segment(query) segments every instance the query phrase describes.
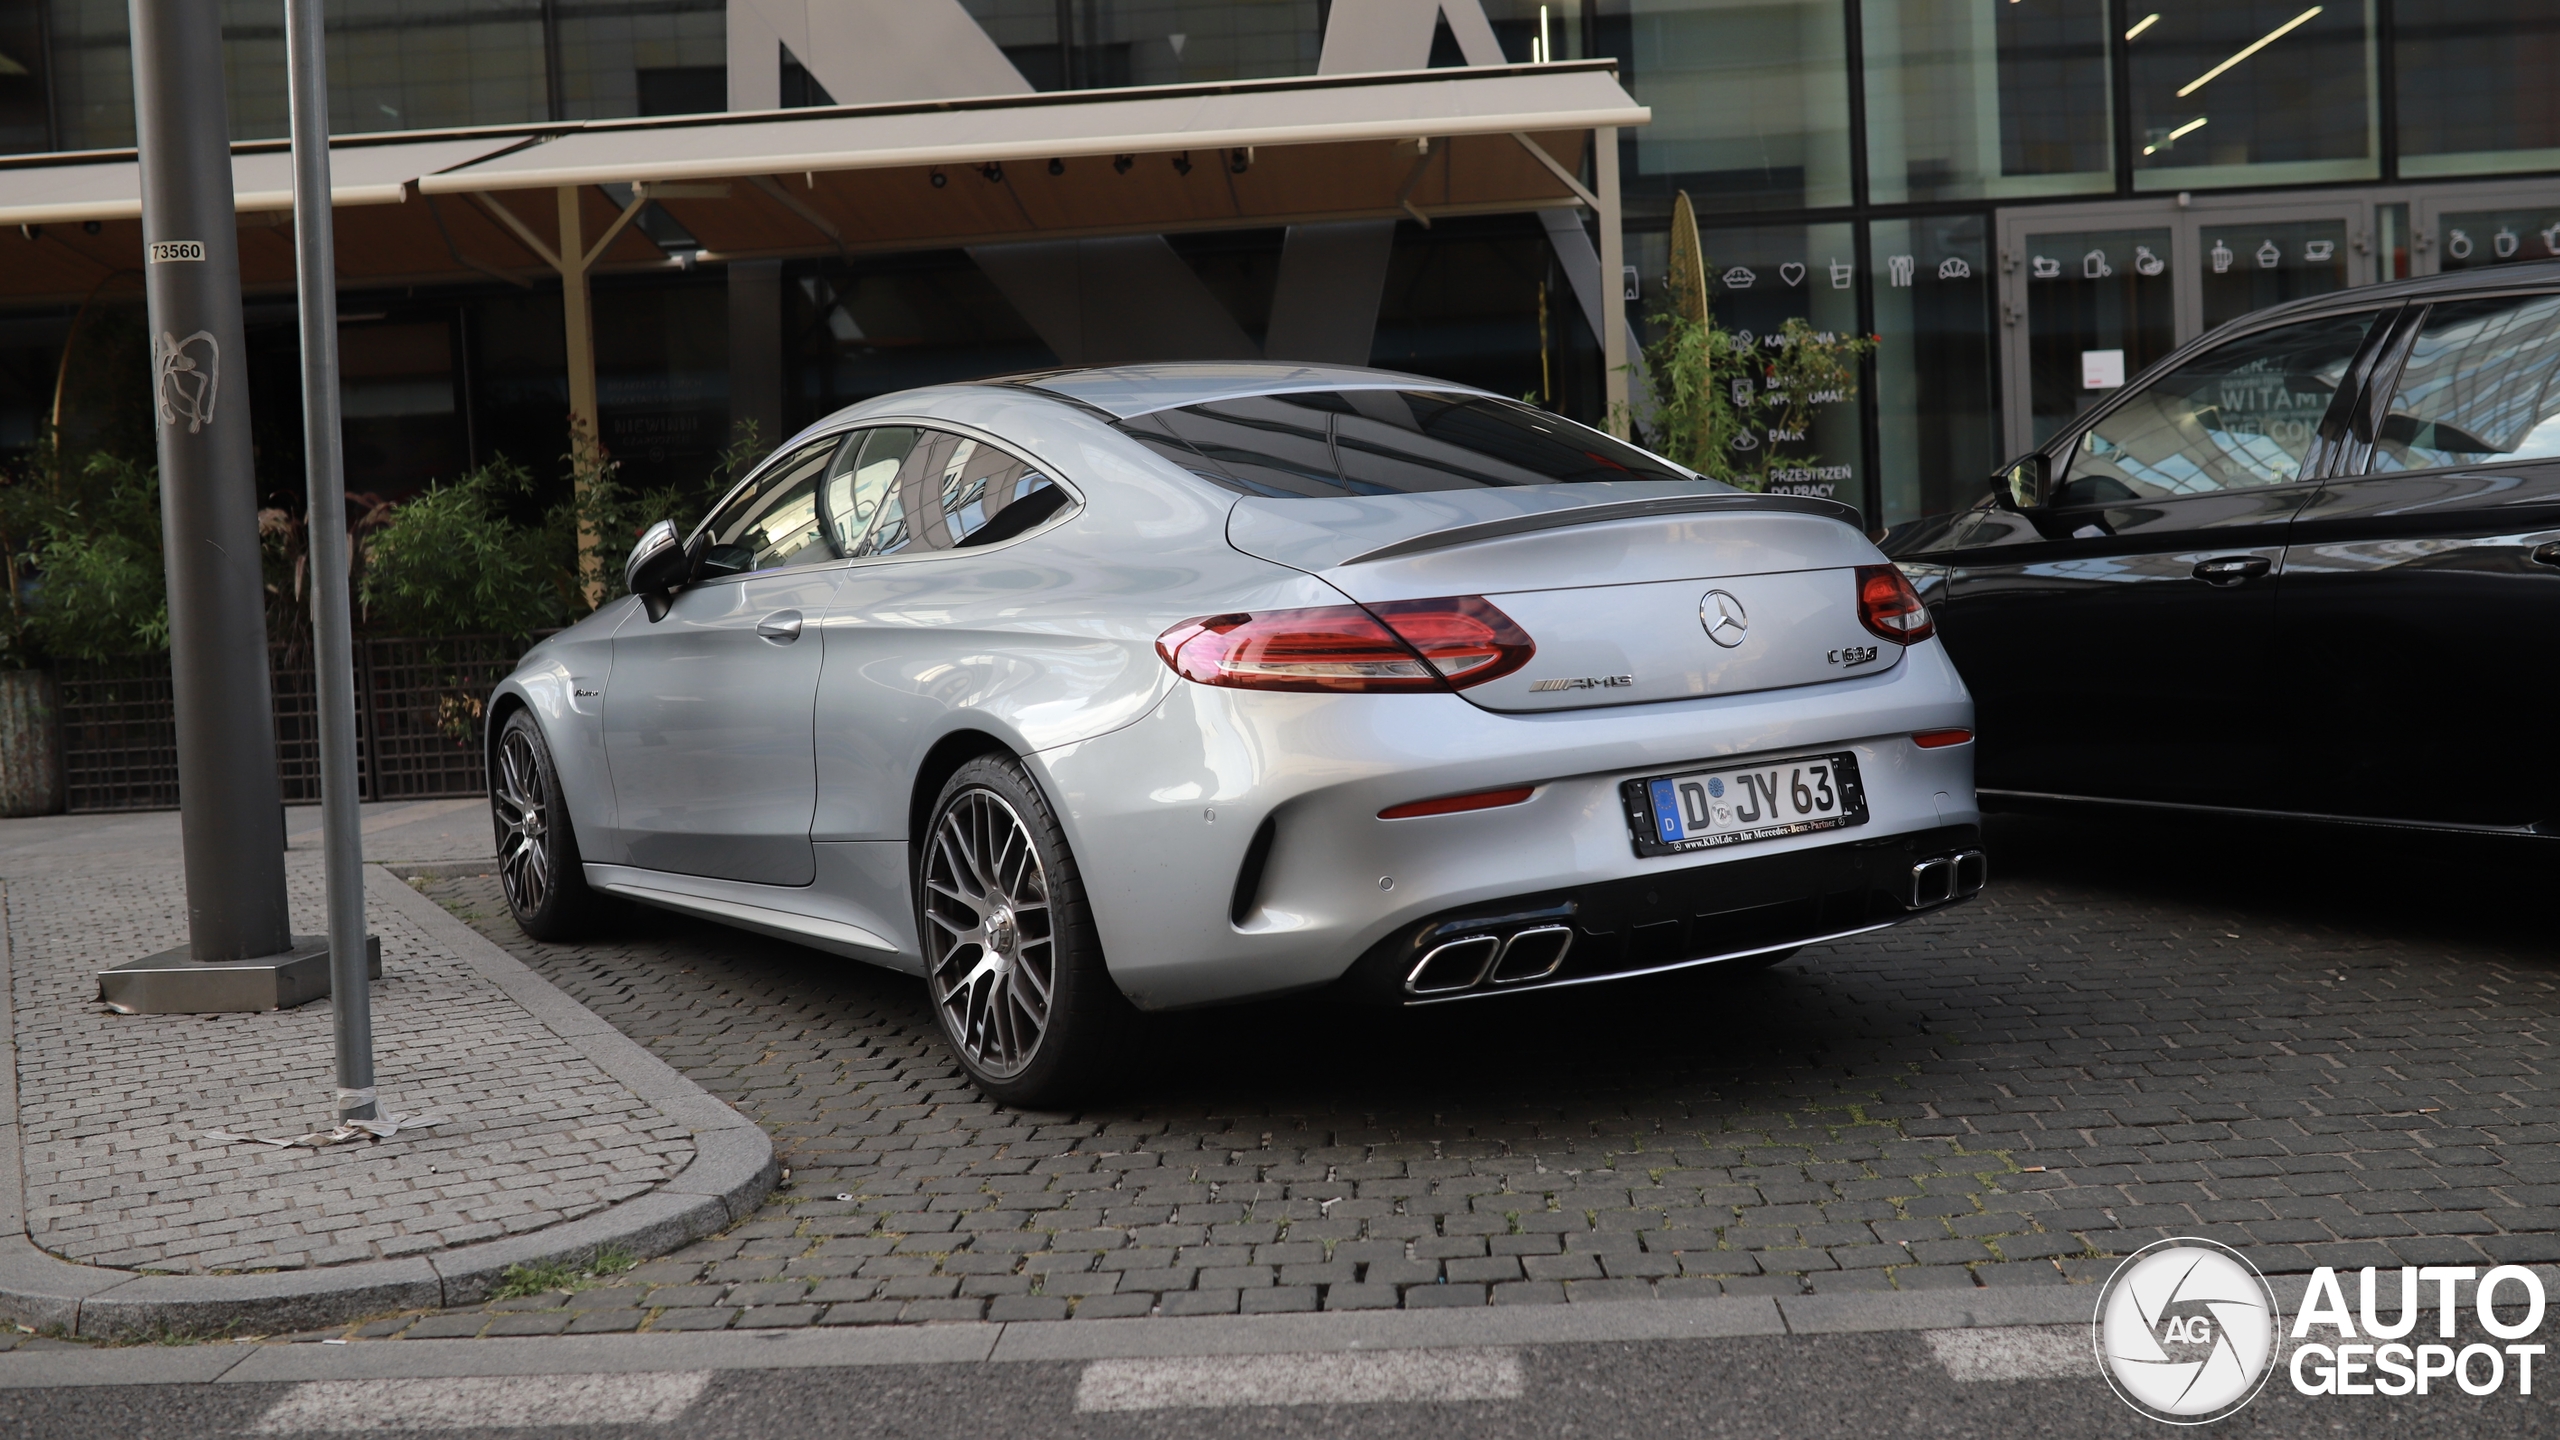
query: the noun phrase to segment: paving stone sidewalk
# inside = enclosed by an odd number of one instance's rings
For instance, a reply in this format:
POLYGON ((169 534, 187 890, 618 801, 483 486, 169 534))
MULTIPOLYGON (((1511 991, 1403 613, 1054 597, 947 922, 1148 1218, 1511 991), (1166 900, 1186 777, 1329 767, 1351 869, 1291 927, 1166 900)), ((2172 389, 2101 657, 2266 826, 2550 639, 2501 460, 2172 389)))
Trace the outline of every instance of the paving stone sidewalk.
POLYGON ((2556 965, 2515 896, 2542 858, 2505 851, 2395 858, 2394 841, 2238 830, 2218 837, 2013 820, 1993 826, 1994 888, 1945 916, 1815 951, 1757 977, 1693 975, 1397 1015, 1347 1012, 1312 1001, 1207 1012, 1155 1024, 1143 1072, 1114 1104, 1075 1116, 1009 1111, 978 1098, 946 1056, 914 980, 716 926, 643 911, 595 943, 545 947, 520 936, 488 878, 423 880, 423 889, 769 1131, 793 1177, 747 1224, 627 1274, 471 1311, 385 1319, 355 1333, 414 1337, 1422 1307, 2067 1283, 2103 1276, 2116 1256, 2169 1233, 2200 1234, 2240 1246, 2272 1273, 2332 1265, 2560 1260, 2560 1169, 2550 1103, 2556 965))
MULTIPOLYGON (((382 896, 370 908, 385 967, 373 993, 378 1070, 389 1108, 440 1122, 383 1142, 285 1150, 206 1138, 208 1129, 284 1139, 334 1124, 331 1011, 325 1000, 285 1013, 201 1016, 117 1016, 97 1001, 97 969, 184 942, 184 888, 174 855, 174 815, 80 824, 81 817, 0 824, 26 1217, 30 1238, 53 1256, 94 1266, 190 1275, 306 1269, 430 1254, 590 1216, 661 1185, 695 1158, 692 1128, 625 1086, 382 896)), ((297 932, 324 929, 319 857, 296 850, 286 866, 297 932)))

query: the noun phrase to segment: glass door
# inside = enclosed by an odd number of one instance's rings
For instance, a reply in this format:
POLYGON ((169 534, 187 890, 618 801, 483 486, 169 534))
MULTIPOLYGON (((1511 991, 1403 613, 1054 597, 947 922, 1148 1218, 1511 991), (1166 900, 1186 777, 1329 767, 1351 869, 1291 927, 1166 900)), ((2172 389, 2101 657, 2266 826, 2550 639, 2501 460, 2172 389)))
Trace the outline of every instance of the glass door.
POLYGON ((2370 283, 2376 275, 2370 238, 2372 207, 2360 194, 2315 202, 2270 205, 2263 196, 2200 201, 2182 212, 2184 249, 2195 274, 2195 310, 2180 314, 2181 341, 2264 307, 2370 283))
POLYGON ((2415 238, 2420 275, 2560 258, 2560 182, 2547 182, 2531 188, 2424 192, 2416 197, 2415 238))
POLYGON ((2178 337, 2177 225, 2174 207, 2166 201, 2096 207, 2055 207, 2003 213, 2000 227, 2004 415, 2008 451, 2015 454, 2043 442, 2174 347, 2178 337))
POLYGON ((2373 197, 2359 190, 2308 200, 2260 196, 2190 197, 2005 211, 2000 217, 2004 435, 2012 455, 2041 443, 2180 344, 2263 307, 2370 283, 2376 278, 2373 197))

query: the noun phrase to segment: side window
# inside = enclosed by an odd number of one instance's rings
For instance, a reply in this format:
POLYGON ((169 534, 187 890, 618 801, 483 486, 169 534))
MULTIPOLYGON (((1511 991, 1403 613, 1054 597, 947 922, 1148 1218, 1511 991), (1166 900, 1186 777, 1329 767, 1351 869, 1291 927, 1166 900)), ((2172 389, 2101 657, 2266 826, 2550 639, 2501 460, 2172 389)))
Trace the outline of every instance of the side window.
POLYGON ((808 445, 766 468, 727 501, 706 525, 707 544, 698 572, 703 579, 818 563, 834 558, 818 512, 818 484, 844 437, 836 436, 808 445))
POLYGON ((2560 295, 2498 297, 2441 303, 2432 308, 2399 377, 2371 462, 2377 472, 2560 457, 2560 295))
POLYGON ((946 432, 920 429, 900 460, 879 503, 879 514, 857 553, 863 556, 926 552, 991 544, 1023 532, 1065 508, 1069 496, 1035 468, 999 448, 946 432))
POLYGON ((2227 342, 2150 381, 2080 439, 2055 502, 2060 505, 2108 504, 2287 483, 2300 478, 2302 464, 2347 367, 2379 312, 2362 312, 2265 330, 2227 342))
POLYGON ((847 555, 855 554, 895 476, 918 442, 921 432, 914 427, 892 426, 857 433, 836 456, 830 468, 825 488, 827 519, 840 551, 847 555))

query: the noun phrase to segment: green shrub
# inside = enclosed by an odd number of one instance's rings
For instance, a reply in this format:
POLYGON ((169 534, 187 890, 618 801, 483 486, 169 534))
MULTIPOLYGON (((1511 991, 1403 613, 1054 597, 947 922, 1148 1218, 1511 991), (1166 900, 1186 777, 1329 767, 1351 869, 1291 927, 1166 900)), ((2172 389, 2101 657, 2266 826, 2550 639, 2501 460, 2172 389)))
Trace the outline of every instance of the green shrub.
POLYGON ((14 648, 66 659, 100 659, 167 648, 169 625, 156 468, 97 453, 77 467, 60 494, 49 494, 22 477, 16 486, 14 533, 31 541, 16 566, 33 578, 24 590, 14 648))
POLYGON ((572 617, 560 580, 561 562, 551 528, 512 524, 505 512, 507 501, 532 489, 533 479, 522 467, 501 458, 406 500, 365 542, 357 591, 358 624, 373 633, 418 636, 477 633, 520 634, 565 623, 572 617))

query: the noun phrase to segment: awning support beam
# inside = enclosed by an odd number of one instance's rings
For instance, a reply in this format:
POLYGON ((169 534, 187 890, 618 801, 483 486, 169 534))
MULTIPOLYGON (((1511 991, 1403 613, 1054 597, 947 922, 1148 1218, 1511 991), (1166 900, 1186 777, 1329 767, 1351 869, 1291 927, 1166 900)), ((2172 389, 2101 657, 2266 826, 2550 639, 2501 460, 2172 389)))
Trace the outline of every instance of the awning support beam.
POLYGON ((787 187, 771 176, 757 175, 751 179, 758 188, 821 234, 842 253, 844 249, 843 237, 838 227, 821 213, 788 192, 787 187))
POLYGON ((1526 132, 1512 132, 1512 138, 1545 168, 1570 189, 1583 204, 1595 212, 1602 210, 1602 203, 1576 176, 1539 145, 1526 132))
POLYGON ((1426 173, 1433 159, 1433 149, 1430 138, 1426 136, 1415 141, 1419 151, 1416 161, 1397 195, 1397 204, 1401 207, 1426 230, 1433 226, 1430 217, 1412 203, 1410 197, 1426 173))
POLYGON ((606 465, 600 441, 589 272, 650 199, 647 186, 639 184, 629 202, 591 247, 584 243, 581 186, 557 186, 557 248, 547 245, 506 205, 488 192, 473 192, 473 198, 511 230, 532 252, 561 274, 563 284, 565 345, 569 399, 570 451, 577 518, 578 571, 581 589, 591 607, 602 604, 605 575, 595 515, 596 491, 606 465))
MULTIPOLYGON (((599 431, 589 277, 589 265, 620 228, 620 220, 592 253, 583 244, 580 186, 562 186, 557 189, 559 253, 579 257, 575 268, 562 267, 570 434, 580 587, 591 609, 602 603, 604 582, 596 515, 597 490, 605 469, 599 431)), ((622 218, 626 221, 644 200, 637 196, 622 218)))
POLYGON ((1606 428, 1621 439, 1631 438, 1629 328, 1627 324, 1624 281, 1625 251, 1622 227, 1618 127, 1594 128, 1594 175, 1597 193, 1593 197, 1599 240, 1603 318, 1604 410, 1606 428))

